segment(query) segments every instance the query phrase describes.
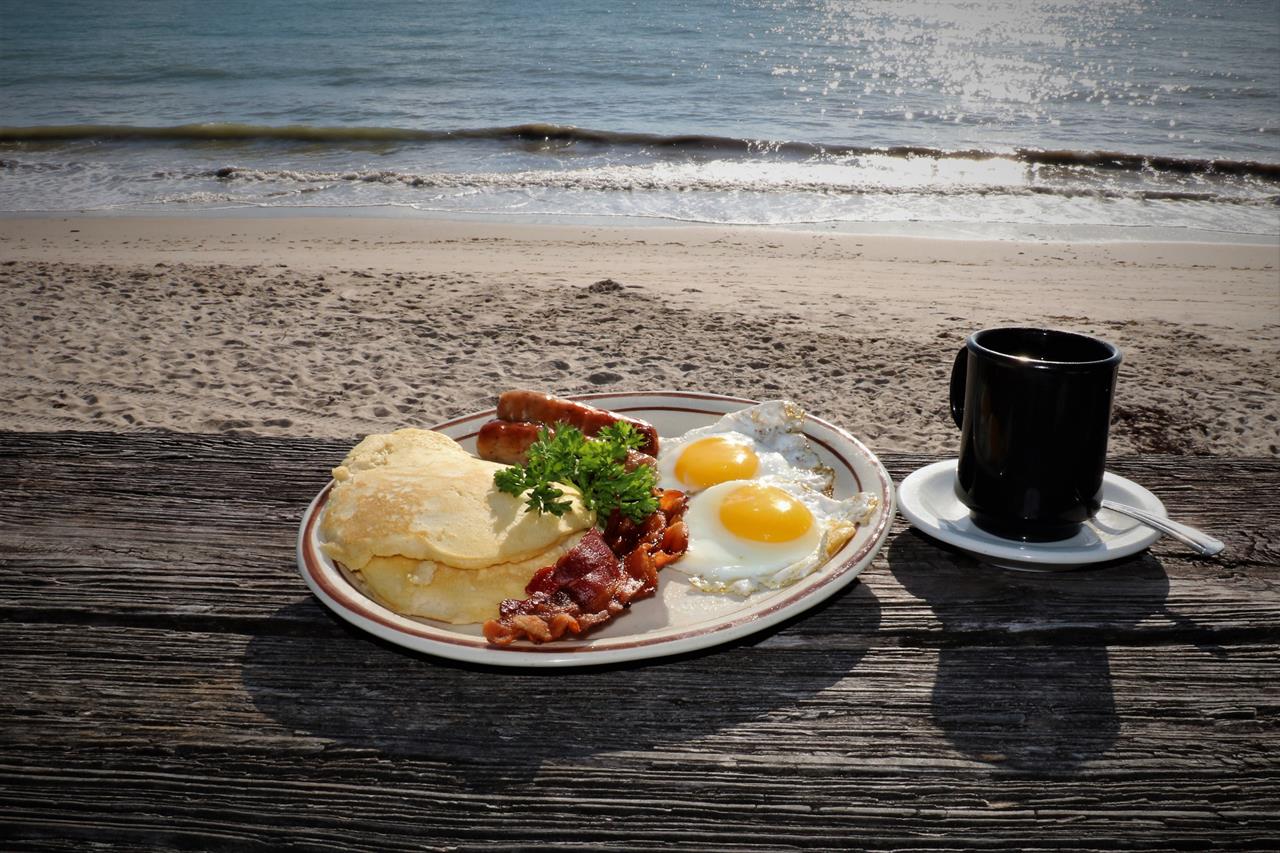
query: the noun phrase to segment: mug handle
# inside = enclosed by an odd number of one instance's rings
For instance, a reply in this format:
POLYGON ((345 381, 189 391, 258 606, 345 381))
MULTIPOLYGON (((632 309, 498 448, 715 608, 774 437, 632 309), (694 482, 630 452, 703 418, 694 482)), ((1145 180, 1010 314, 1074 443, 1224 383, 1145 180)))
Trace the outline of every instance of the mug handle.
POLYGON ((967 368, 967 359, 968 349, 966 345, 958 352, 953 365, 950 380, 949 399, 950 411, 957 428, 963 428, 964 403, 966 390, 967 368))

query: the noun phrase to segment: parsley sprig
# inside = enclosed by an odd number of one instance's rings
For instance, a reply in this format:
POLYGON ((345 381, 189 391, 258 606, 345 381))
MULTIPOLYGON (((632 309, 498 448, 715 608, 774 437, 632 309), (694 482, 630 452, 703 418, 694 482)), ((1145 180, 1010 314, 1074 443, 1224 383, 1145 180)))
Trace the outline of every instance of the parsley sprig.
POLYGON ((658 501, 654 493, 656 475, 650 466, 641 465, 627 473, 623 464, 629 451, 644 445, 645 437, 630 424, 619 422, 601 429, 594 439, 589 439, 577 428, 567 424, 558 424, 553 433, 544 427, 539 429, 539 439, 529 448, 528 461, 523 467, 511 467, 494 472, 494 482, 501 491, 517 496, 527 494, 526 504, 532 509, 561 516, 572 507, 556 483, 571 484, 580 490, 584 507, 595 511, 602 522, 616 509, 638 523, 657 509, 658 501))

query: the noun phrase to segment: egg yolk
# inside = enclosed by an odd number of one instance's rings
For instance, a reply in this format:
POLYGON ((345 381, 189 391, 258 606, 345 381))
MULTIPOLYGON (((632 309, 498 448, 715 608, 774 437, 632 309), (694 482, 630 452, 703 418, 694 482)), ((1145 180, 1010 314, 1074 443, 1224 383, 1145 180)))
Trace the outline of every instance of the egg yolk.
POLYGON ((723 497, 719 510, 720 519, 725 528, 742 539, 761 542, 784 542, 797 539, 808 531, 813 523, 813 517, 808 508, 785 491, 774 486, 753 483, 740 486, 723 497))
POLYGON ((675 476, 687 486, 702 489, 727 481, 753 478, 759 466, 759 458, 749 445, 738 443, 721 436, 709 436, 693 442, 686 447, 676 462, 674 470, 675 476))

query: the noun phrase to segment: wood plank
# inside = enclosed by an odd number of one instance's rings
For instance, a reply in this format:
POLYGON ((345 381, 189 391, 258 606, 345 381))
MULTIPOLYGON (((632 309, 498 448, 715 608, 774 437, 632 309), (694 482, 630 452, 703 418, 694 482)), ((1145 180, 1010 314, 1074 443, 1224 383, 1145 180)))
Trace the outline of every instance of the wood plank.
MULTIPOLYGON (((7 580, 0 597, 0 618, 243 630, 255 620, 270 620, 275 631, 296 631, 320 615, 308 610, 281 617, 280 608, 306 592, 294 568, 293 542, 301 513, 349 446, 348 442, 218 435, 74 433, 42 434, 0 433, 0 475, 14 486, 0 513, 0 563, 7 580)), ((1233 547, 1217 560, 1192 559, 1178 543, 1162 539, 1149 552, 1105 569, 1044 577, 994 570, 909 530, 899 519, 892 540, 862 580, 874 590, 886 618, 881 628, 927 643, 977 633, 988 643, 1077 633, 1085 643, 1122 642, 1120 635, 1140 631, 1143 643, 1196 636, 1195 643, 1260 639, 1280 622, 1280 459, 1257 460, 1151 457, 1117 460, 1112 468, 1155 489, 1174 514, 1222 533, 1233 547)), ((796 626, 799 634, 848 633, 844 609, 834 607, 810 627, 796 626)), ((897 478, 936 457, 886 453, 886 464, 897 478)))
POLYGON ((866 642, 829 650, 767 641, 663 664, 572 673, 497 673, 407 654, 331 623, 311 636, 244 635, 105 626, 0 624, 7 690, 0 694, 0 835, 31 845, 99 841, 142 848, 300 845, 359 850, 482 844, 631 849, 777 849, 795 846, 938 849, 1266 849, 1280 830, 1280 756, 1275 749, 1280 702, 1275 645, 1236 645, 1223 656, 1191 645, 921 648, 869 634, 866 642))
MULTIPOLYGON (((0 640, 6 649, 0 705, 0 832, 5 848, 72 849, 99 843, 114 849, 299 847, 360 850, 484 847, 759 850, 804 847, 887 849, 1268 849, 1280 834, 1280 717, 1276 460, 1153 458, 1115 460, 1116 471, 1153 487, 1175 514, 1220 531, 1235 545, 1221 562, 1190 559, 1170 543, 1103 570, 1042 577, 997 571, 899 527, 864 581, 782 627, 720 649, 663 662, 576 672, 492 671, 405 652, 338 622, 307 593, 292 565, 298 515, 350 443, 248 436, 0 434, 0 473, 13 488, 0 510, 0 640)), ((897 477, 934 458, 902 454, 885 457, 897 477)))

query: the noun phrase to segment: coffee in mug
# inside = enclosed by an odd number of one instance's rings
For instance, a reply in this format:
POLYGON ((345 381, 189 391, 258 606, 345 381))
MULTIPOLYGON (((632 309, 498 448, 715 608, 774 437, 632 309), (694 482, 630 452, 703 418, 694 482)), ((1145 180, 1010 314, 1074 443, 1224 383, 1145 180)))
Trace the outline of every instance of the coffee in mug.
POLYGON ((973 333, 955 359, 950 384, 950 409, 961 434, 956 491, 977 526, 1003 538, 1025 541, 1054 541, 1070 538, 1100 507, 1112 402, 1121 352, 1114 344, 1081 334, 1036 328, 994 328, 973 333))

